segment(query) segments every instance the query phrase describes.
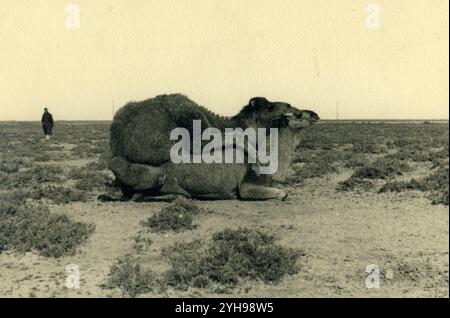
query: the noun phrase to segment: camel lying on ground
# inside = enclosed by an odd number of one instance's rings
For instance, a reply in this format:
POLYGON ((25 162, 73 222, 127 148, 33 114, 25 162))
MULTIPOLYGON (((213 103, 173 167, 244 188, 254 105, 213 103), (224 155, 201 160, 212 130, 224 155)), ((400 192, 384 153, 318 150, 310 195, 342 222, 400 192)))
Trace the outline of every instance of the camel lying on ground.
MULTIPOLYGON (((312 111, 298 109, 286 103, 269 101, 261 97, 252 98, 236 116, 225 117, 215 114, 180 94, 158 96, 141 102, 130 102, 116 113, 110 131, 110 157, 109 166, 115 175, 123 194, 122 200, 170 200, 179 195, 199 199, 236 199, 251 200, 284 199, 287 194, 281 189, 271 185, 286 180, 293 154, 300 140, 301 130, 318 121, 320 117, 312 111), (276 128, 278 135, 277 171, 272 174, 263 174, 259 173, 264 165, 259 162, 259 157, 254 161, 236 161, 232 163, 215 162, 209 163, 199 160, 195 163, 183 161, 177 164, 171 158, 171 152, 178 141, 171 139, 171 132, 177 128, 185 128, 191 138, 195 134, 196 124, 200 124, 200 131, 204 133, 207 128, 214 128, 225 136, 226 129, 239 128, 243 131, 249 128, 256 130, 266 128, 266 138, 269 134, 269 128, 276 128)), ((238 151, 235 144, 224 142, 223 148, 215 147, 211 153, 221 158, 230 147, 238 151)), ((259 136, 256 145, 247 145, 241 151, 247 160, 252 149, 254 153, 262 148, 259 136)), ((104 195, 99 200, 116 200, 104 195)), ((269 146, 275 143, 269 138, 269 146)), ((193 138, 188 144, 195 144, 193 138)), ((203 139, 202 146, 206 145, 203 139)), ((190 153, 193 159, 195 154, 190 153)))

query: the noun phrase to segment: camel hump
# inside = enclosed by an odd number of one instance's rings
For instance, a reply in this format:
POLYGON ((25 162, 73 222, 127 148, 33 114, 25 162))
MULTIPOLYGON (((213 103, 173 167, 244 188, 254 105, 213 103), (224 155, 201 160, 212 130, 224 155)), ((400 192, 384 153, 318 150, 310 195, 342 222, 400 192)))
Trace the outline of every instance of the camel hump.
POLYGON ((110 143, 111 157, 121 157, 125 158, 131 162, 158 166, 170 160, 170 149, 176 141, 170 140, 170 132, 174 129, 180 127, 188 129, 192 136, 193 124, 193 120, 201 120, 203 129, 210 126, 208 120, 203 111, 203 108, 198 105, 185 96, 180 94, 173 94, 169 95, 161 95, 153 98, 138 102, 131 102, 127 104, 117 112, 110 129, 110 143))

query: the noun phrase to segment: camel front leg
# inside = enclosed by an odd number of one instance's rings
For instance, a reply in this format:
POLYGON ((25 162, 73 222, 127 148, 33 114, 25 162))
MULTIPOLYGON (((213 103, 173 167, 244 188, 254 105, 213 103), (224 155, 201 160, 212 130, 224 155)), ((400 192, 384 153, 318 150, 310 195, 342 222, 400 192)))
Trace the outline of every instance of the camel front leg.
POLYGON ((282 200, 286 199, 287 195, 283 190, 276 188, 259 185, 255 185, 250 183, 244 183, 239 186, 239 193, 240 199, 245 200, 266 200, 275 199, 282 200))

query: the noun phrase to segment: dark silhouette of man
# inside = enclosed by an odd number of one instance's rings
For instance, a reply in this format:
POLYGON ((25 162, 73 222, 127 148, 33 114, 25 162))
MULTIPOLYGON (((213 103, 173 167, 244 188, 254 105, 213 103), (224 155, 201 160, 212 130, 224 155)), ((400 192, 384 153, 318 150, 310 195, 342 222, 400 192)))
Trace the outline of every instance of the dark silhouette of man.
POLYGON ((49 113, 47 108, 44 108, 44 113, 41 120, 42 125, 46 140, 49 140, 52 134, 53 124, 54 126, 53 118, 51 113, 49 113))

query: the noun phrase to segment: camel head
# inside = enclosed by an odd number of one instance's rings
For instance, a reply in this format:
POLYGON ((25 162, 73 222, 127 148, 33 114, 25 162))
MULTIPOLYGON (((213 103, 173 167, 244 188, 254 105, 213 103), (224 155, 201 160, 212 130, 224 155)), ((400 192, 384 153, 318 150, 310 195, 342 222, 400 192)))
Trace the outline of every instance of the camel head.
POLYGON ((271 176, 273 181, 280 182, 284 182, 290 173, 290 165, 296 148, 300 141, 301 136, 301 132, 304 128, 308 127, 317 122, 320 118, 315 112, 308 110, 302 110, 283 102, 271 102, 262 97, 255 97, 250 100, 248 105, 244 107, 238 115, 242 126, 257 128, 278 128, 278 169, 276 173, 271 176))
POLYGON ((237 116, 240 119, 244 126, 258 128, 271 128, 288 129, 294 131, 298 131, 311 125, 317 122, 320 118, 315 112, 308 110, 302 110, 283 102, 271 102, 262 97, 255 97, 250 100, 248 105, 243 108, 237 116))

